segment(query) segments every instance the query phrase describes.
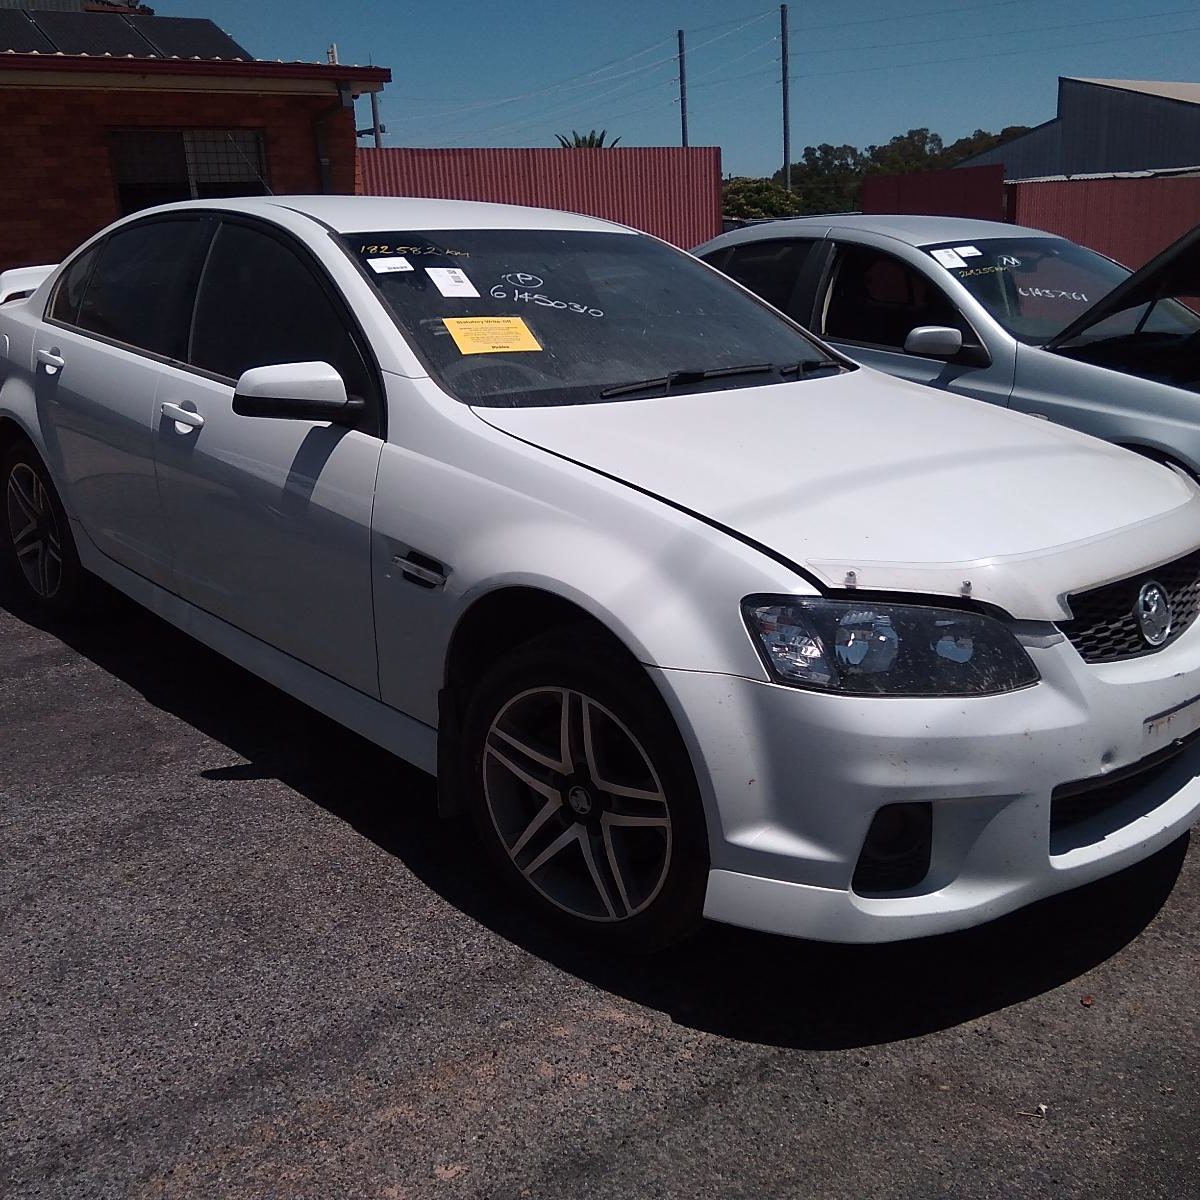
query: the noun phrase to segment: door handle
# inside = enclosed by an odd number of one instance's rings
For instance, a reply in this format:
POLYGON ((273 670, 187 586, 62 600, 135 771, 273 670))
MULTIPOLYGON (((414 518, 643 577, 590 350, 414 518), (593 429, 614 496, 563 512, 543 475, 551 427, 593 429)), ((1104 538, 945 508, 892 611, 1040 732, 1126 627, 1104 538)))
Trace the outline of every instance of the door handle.
POLYGON ((162 416, 187 427, 197 429, 201 428, 205 423, 204 417, 197 412, 189 410, 172 403, 162 403, 161 408, 162 416))
POLYGON ((65 366, 65 358, 60 354, 59 349, 56 347, 50 350, 40 349, 36 350, 36 358, 38 362, 47 368, 47 373, 52 375, 65 366))

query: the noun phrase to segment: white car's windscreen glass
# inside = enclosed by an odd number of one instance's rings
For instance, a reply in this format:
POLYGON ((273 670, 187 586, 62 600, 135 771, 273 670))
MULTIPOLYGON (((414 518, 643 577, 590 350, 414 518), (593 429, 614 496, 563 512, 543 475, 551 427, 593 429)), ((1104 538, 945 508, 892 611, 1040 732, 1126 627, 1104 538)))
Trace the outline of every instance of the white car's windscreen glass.
MULTIPOLYGON (((972 243, 950 242, 923 248, 931 258, 968 289, 1003 327, 1020 340, 1037 346, 1052 339, 1130 275, 1129 271, 1099 254, 1068 241, 1055 238, 1004 238, 980 240, 972 243)), ((1200 317, 1175 300, 1159 300, 1148 313, 1145 303, 1115 314, 1089 328, 1084 336, 1089 342, 1139 334, 1181 337, 1200 329, 1200 317)))
POLYGON ((814 373, 844 369, 793 325, 687 255, 645 237, 619 233, 540 230, 445 230, 428 232, 381 232, 343 236, 344 244, 385 299, 398 324, 441 385, 458 398, 473 404, 514 407, 575 404, 801 380, 814 373))

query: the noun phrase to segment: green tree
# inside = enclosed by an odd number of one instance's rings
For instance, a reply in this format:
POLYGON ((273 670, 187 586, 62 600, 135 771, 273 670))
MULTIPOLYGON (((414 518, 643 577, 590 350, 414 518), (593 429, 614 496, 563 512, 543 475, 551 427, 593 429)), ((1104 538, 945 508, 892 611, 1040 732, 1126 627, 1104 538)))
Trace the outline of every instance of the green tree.
POLYGON ((926 128, 918 128, 894 137, 886 144, 868 146, 865 153, 867 173, 900 174, 935 169, 941 166, 944 147, 942 138, 926 128))
POLYGON ((554 135, 562 148, 614 148, 621 139, 617 137, 606 143, 607 130, 602 130, 598 133, 594 129, 583 135, 573 129, 570 138, 562 134, 554 135))
POLYGON ((722 190, 722 216, 744 219, 780 217, 801 215, 802 208, 796 195, 788 192, 778 184, 768 179, 734 177, 725 181, 722 190))
MULTIPOLYGON (((1002 144, 1028 131, 1028 126, 1009 126, 995 134, 979 129, 947 146, 939 135, 926 128, 912 129, 882 144, 868 146, 864 151, 849 145, 834 146, 829 144, 806 147, 802 158, 792 164, 791 177, 793 188, 800 198, 801 211, 806 214, 853 211, 859 208, 862 180, 867 173, 900 174, 952 167, 974 155, 1002 144)), ((777 183, 782 183, 782 169, 771 178, 777 183)))
POLYGON ((1005 127, 997 135, 979 128, 972 134, 959 139, 945 148, 942 158, 942 165, 948 167, 956 165, 973 156, 994 148, 1028 132, 1030 127, 1021 125, 1005 127))
MULTIPOLYGON (((792 164, 791 179, 793 194, 799 198, 800 213, 811 214, 852 210, 858 208, 858 196, 865 167, 864 155, 857 148, 849 145, 834 146, 827 144, 806 147, 801 160, 792 164)), ((776 183, 782 182, 783 174, 781 169, 773 178, 776 183)))

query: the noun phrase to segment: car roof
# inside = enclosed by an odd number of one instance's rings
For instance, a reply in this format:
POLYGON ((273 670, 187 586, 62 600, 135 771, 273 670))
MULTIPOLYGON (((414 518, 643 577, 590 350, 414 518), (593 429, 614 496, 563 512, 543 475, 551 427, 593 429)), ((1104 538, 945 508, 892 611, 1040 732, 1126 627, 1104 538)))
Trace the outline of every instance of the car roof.
POLYGON ((469 201, 400 197, 325 195, 278 195, 188 202, 164 206, 154 211, 185 210, 190 208, 217 209, 259 215, 270 219, 281 207, 313 218, 341 233, 443 229, 542 229, 613 232, 637 235, 637 231, 610 221, 551 209, 469 201))
POLYGON ((720 240, 733 240, 739 234, 751 233, 754 239, 785 236, 796 236, 819 230, 836 229, 869 232, 884 235, 916 247, 947 241, 985 240, 991 238, 1020 236, 1049 237, 1057 236, 1041 230, 1001 222, 968 218, 920 215, 830 214, 832 215, 775 220, 733 231, 720 240))

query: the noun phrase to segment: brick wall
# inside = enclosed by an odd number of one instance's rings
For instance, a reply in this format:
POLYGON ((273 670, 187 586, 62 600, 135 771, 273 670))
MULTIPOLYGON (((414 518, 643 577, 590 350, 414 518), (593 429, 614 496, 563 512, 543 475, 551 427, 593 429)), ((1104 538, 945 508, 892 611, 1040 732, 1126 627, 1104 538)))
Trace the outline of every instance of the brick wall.
MULTIPOLYGON (((116 129, 251 128, 263 131, 269 184, 276 194, 321 192, 312 124, 313 115, 333 107, 335 96, 209 95, 179 92, 54 90, 0 88, 0 268, 55 262, 91 234, 120 215, 107 134, 116 129)), ((325 144, 331 160, 332 191, 351 195, 355 189, 355 142, 353 112, 342 109, 324 123, 325 144)))

